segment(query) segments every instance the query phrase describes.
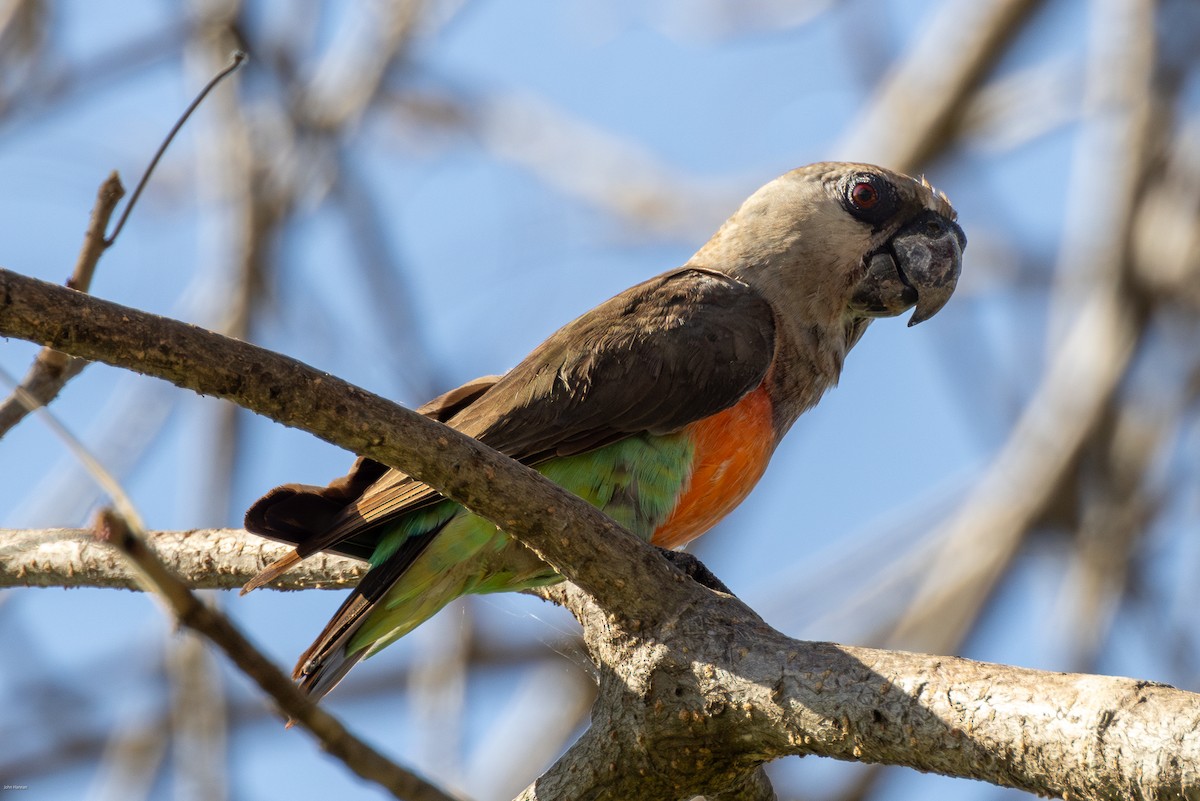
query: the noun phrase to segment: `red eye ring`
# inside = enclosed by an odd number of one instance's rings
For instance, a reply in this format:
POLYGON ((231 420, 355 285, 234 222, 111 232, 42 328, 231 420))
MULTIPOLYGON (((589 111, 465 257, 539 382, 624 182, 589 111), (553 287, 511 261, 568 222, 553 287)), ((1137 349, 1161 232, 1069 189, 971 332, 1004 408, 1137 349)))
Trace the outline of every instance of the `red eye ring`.
POLYGON ((871 182, 865 181, 860 181, 851 188, 849 195, 850 200, 857 209, 862 210, 868 210, 876 206, 880 199, 880 194, 878 190, 871 182))

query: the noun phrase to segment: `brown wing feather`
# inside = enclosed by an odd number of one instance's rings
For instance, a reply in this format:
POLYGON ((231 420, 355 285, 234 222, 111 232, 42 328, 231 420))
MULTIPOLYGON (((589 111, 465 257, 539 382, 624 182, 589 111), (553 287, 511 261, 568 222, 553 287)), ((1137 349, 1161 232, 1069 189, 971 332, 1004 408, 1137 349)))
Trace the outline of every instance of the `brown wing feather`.
MULTIPOLYGON (((761 383, 774 354, 774 315, 768 302, 746 284, 721 273, 687 267, 664 274, 625 291, 560 329, 499 380, 473 382, 422 407, 422 411, 475 438, 522 462, 534 464, 554 456, 584 452, 637 432, 666 433, 727 408, 761 383)), ((247 514, 247 529, 298 544, 291 562, 322 549, 362 556, 372 545, 368 534, 389 521, 441 498, 435 491, 397 470, 384 470, 365 488, 352 475, 325 488, 290 488, 285 511, 271 509, 277 490, 264 497, 247 514), (325 511, 309 526, 292 510, 305 510, 304 503, 325 511), (344 487, 358 488, 358 496, 346 497, 344 487), (271 523, 286 519, 286 527, 271 523)), ((374 470, 375 461, 359 460, 355 471, 374 470)), ((258 577, 246 587, 262 585, 258 577)))
POLYGON ((689 268, 670 272, 625 291, 559 330, 476 401, 449 420, 448 424, 521 461, 533 464, 550 457, 582 452, 637 432, 667 433, 727 408, 760 384, 774 355, 774 314, 769 304, 752 288, 724 274, 689 268))

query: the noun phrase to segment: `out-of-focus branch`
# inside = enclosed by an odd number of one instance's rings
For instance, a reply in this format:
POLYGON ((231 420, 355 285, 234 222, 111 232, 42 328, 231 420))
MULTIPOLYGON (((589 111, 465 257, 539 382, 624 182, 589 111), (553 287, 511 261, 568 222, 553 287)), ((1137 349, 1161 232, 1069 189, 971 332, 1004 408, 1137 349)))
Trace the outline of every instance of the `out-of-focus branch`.
POLYGON ((287 716, 317 737, 324 749, 341 760, 359 776, 382 786, 399 799, 410 801, 456 801, 452 797, 419 776, 396 765, 347 731, 338 721, 315 704, 273 664, 225 617, 199 600, 114 513, 106 510, 101 512, 97 524, 97 534, 131 563, 140 585, 158 596, 181 624, 203 635, 216 645, 249 677, 271 696, 287 716))
POLYGON ((98 763, 87 797, 91 801, 143 801, 150 798, 156 781, 160 774, 170 741, 166 719, 140 719, 126 717, 110 732, 97 758, 98 763))
POLYGON ((577 119, 539 99, 512 95, 498 95, 477 99, 472 118, 483 144, 497 157, 530 170, 538 178, 558 190, 611 213, 619 214, 631 224, 667 237, 704 238, 747 193, 747 186, 700 180, 685 175, 639 145, 577 119))
POLYGON ((904 618, 894 629, 888 642, 918 649, 946 641, 942 638, 961 639, 1027 531, 1050 500, 1116 388, 1133 351, 1137 328, 1129 310, 1108 292, 1093 298, 1047 367, 1044 382, 1031 399, 1006 444, 960 507, 946 523, 946 545, 928 567, 927 576, 904 618))
MULTIPOLYGON (((39 64, 40 69, 29 73, 26 80, 21 82, 18 89, 0 93, 0 124, 26 123, 64 107, 85 94, 98 92, 105 84, 128 76, 137 70, 177 56, 186 25, 170 23, 92 57, 80 63, 65 67, 51 63, 39 64)), ((44 4, 26 2, 27 6, 44 4)))
POLYGON ((580 119, 541 98, 510 92, 477 93, 463 99, 450 90, 390 93, 386 99, 401 131, 426 148, 433 134, 464 133, 474 138, 491 156, 523 169, 554 190, 621 219, 630 233, 647 232, 661 240, 672 239, 691 242, 706 236, 757 185, 758 181, 698 177, 674 167, 641 144, 580 119))
POLYGON ((1001 450, 958 510, 944 525, 945 547, 933 562, 908 611, 892 634, 889 644, 940 650, 965 634, 1025 536, 1070 479, 1070 471, 1086 442, 1093 436, 1131 360, 1146 323, 1145 305, 1134 294, 1129 257, 1132 219, 1143 180, 1151 112, 1150 103, 1153 36, 1153 9, 1142 3, 1141 13, 1131 20, 1126 13, 1098 19, 1097 26, 1119 28, 1130 40, 1121 60, 1106 50, 1105 74, 1089 74, 1089 81, 1108 84, 1109 72, 1120 72, 1121 92, 1094 122, 1103 131, 1082 148, 1069 197, 1088 196, 1096 164, 1105 164, 1105 190, 1065 238, 1058 273, 1078 275, 1076 282, 1059 281, 1051 310, 1072 321, 1061 341, 1055 341, 1041 382, 1001 450), (1086 280, 1088 290, 1081 300, 1075 289, 1086 280))
POLYGON ((891 71, 837 150, 847 160, 875 162, 905 172, 912 172, 947 147, 968 96, 1006 48, 1040 0, 961 0, 944 4, 905 59, 891 71))
MULTIPOLYGON (((199 633, 184 630, 169 640, 166 656, 167 675, 172 685, 172 696, 168 718, 172 766, 176 791, 175 797, 184 801, 228 801, 230 795, 228 761, 228 699, 217 660, 199 633)), ((208 597, 210 604, 216 598, 208 597)))
POLYGON ((1012 150, 1078 119, 1083 112, 1081 97, 1084 71, 1081 64, 1069 58, 1055 58, 1003 77, 982 87, 970 96, 957 126, 957 134, 964 138, 971 138, 991 152, 1012 150))
POLYGON ((362 21, 361 26, 365 33, 356 31, 334 43, 319 64, 311 81, 301 92, 298 106, 307 125, 327 133, 334 133, 353 125, 373 103, 391 66, 403 56, 409 43, 419 28, 425 4, 422 0, 390 0, 386 2, 361 7, 372 18, 362 21))
MULTIPOLYGON (((80 372, 87 364, 86 360, 78 359, 50 348, 42 348, 16 393, 0 404, 0 438, 35 408, 28 401, 35 401, 37 405, 45 405, 55 398, 69 380, 80 372)), ((92 211, 82 247, 72 274, 65 285, 81 292, 88 292, 98 259, 109 245, 105 236, 108 224, 117 204, 126 193, 117 173, 113 172, 101 185, 92 211)))
MULTIPOLYGON (((544 747, 549 751, 542 761, 505 762, 506 766, 522 763, 528 768, 514 781, 515 770, 505 770, 502 780, 493 785, 487 764, 482 771, 469 768, 471 774, 481 776, 479 786, 489 788, 524 786, 530 776, 566 747, 565 738, 573 737, 585 721, 596 686, 589 673, 579 669, 564 671, 563 656, 573 663, 587 659, 577 638, 564 636, 560 639, 533 643, 472 639, 469 661, 475 670, 530 670, 535 674, 556 676, 556 680, 570 681, 587 690, 586 701, 580 700, 579 707, 558 711, 565 724, 567 719, 577 721, 566 729, 552 731, 546 742, 530 744, 534 752, 544 747)), ((56 775, 95 762, 110 737, 108 720, 69 720, 59 716, 62 729, 31 749, 0 753, 0 776, 18 776, 32 784, 42 777, 56 775)), ((405 685, 409 675, 408 666, 403 664, 357 676, 337 688, 342 703, 377 698, 405 685)), ((237 730, 263 724, 266 718, 275 716, 256 695, 233 688, 228 713, 230 728, 237 730)), ((67 685, 54 686, 38 693, 37 705, 29 720, 44 719, 63 703, 70 703, 71 691, 67 685)), ((123 652, 79 664, 90 675, 109 675, 123 667, 128 668, 129 653, 123 652)), ((29 721, 18 718, 0 722, 0 740, 8 742, 24 730, 29 721)), ((168 729, 168 710, 155 710, 144 726, 160 733, 168 729)), ((484 732, 483 743, 495 742, 493 728, 484 732)), ((143 672, 154 674, 156 669, 152 662, 142 666, 143 672)), ((497 790, 496 795, 514 795, 516 788, 507 793, 497 790)), ((27 670, 38 671, 35 661, 27 670)), ((521 702, 519 694, 511 703, 521 702)), ((502 731, 498 736, 513 736, 502 731)), ((0 537, 10 533, 0 530, 0 537)))

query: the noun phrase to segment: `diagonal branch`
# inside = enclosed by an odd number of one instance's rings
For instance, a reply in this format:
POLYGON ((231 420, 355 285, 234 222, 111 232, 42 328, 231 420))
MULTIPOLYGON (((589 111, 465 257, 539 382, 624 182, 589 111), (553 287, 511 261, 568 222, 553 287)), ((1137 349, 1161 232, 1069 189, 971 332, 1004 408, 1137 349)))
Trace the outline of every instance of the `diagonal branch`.
POLYGON ((838 149, 852 158, 887 165, 903 172, 913 172, 948 147, 955 135, 957 122, 968 105, 965 101, 1001 56, 1039 4, 1039 0, 975 0, 974 2, 944 3, 905 59, 891 70, 838 149))
MULTIPOLYGON (((0 404, 0 438, 33 410, 27 399, 44 406, 55 398, 70 379, 82 371, 88 362, 45 346, 38 354, 32 366, 13 395, 0 404)), ((106 228, 117 204, 124 195, 125 191, 117 173, 113 172, 102 184, 92 211, 82 247, 72 274, 66 283, 69 288, 87 293, 100 257, 110 244, 105 238, 106 228)))
POLYGON ((223 615, 205 604, 160 561, 143 540, 134 534, 122 519, 110 510, 101 510, 97 520, 97 535, 125 556, 135 572, 138 583, 161 599, 181 624, 203 635, 216 645, 249 677, 271 696, 292 722, 298 723, 318 738, 323 748, 342 761, 360 777, 375 782, 390 791, 396 798, 411 801, 456 801, 421 777, 396 765, 345 729, 340 722, 310 700, 223 615))
POLYGON ((683 576, 649 547, 582 500, 565 492, 536 472, 455 431, 328 374, 278 354, 183 323, 125 307, 0 269, 0 335, 32 340, 80 356, 162 378, 184 388, 227 399, 270 418, 402 470, 504 528, 591 595, 602 598, 606 608, 628 620, 654 620, 687 601, 683 576), (646 585, 660 588, 653 598, 639 590, 646 585))
POLYGON ((599 668, 600 688, 591 726, 563 758, 521 796, 526 799, 611 798, 675 799, 703 793, 733 798, 762 796, 758 766, 777 757, 805 754, 900 765, 1076 799, 1195 797, 1200 791, 1200 696, 1130 679, 1052 673, 942 657, 795 641, 768 627, 742 602, 689 581, 594 509, 476 442, 323 373, 249 345, 0 270, 0 331, 163 377, 187 388, 229 398, 380 460, 400 466, 514 533, 583 587, 558 586, 543 593, 569 606, 583 624, 586 643, 599 668))

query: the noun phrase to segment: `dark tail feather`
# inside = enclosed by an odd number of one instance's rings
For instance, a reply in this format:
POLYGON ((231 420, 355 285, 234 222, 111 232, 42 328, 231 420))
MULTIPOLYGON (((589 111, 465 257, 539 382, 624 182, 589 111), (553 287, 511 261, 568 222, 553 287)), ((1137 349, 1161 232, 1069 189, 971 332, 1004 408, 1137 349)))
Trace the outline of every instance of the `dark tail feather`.
POLYGON ((365 654, 365 648, 349 655, 346 651, 346 645, 365 620, 375 603, 356 589, 344 602, 317 638, 299 658, 292 675, 301 689, 315 702, 328 693, 365 654))
POLYGON ((330 691, 358 661, 365 657, 368 647, 348 654, 346 646, 366 620, 369 614, 392 586, 432 541, 446 523, 432 530, 409 538, 385 562, 369 571, 354 591, 349 595, 318 637, 300 657, 293 673, 293 679, 299 682, 299 687, 315 701, 330 691))
MULTIPOLYGON (((252 505, 245 515, 245 528, 250 532, 296 546, 295 551, 268 566, 241 588, 243 595, 273 580, 301 560, 320 550, 368 560, 374 551, 375 541, 360 541, 355 535, 362 533, 364 521, 347 515, 347 509, 374 484, 382 479, 389 470, 385 465, 360 456, 347 475, 334 480, 326 487, 292 484, 276 487, 252 505)), ((416 409, 423 415, 444 422, 475 402, 499 380, 500 376, 484 376, 443 394, 416 409)))
POLYGON ((318 701, 338 684, 344 677, 366 654, 366 648, 351 654, 346 654, 344 648, 327 655, 325 660, 310 673, 304 673, 299 676, 299 689, 307 694, 314 703, 318 701))
MULTIPOLYGON (((366 649, 347 655, 342 647, 332 651, 308 673, 302 671, 306 665, 311 648, 301 659, 292 677, 297 680, 299 689, 306 694, 313 703, 317 703, 341 681, 345 676, 366 654, 366 649)), ((296 720, 289 717, 284 728, 292 728, 296 720)))

